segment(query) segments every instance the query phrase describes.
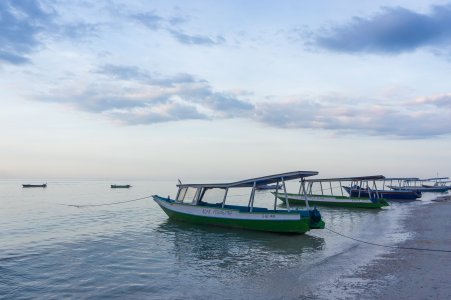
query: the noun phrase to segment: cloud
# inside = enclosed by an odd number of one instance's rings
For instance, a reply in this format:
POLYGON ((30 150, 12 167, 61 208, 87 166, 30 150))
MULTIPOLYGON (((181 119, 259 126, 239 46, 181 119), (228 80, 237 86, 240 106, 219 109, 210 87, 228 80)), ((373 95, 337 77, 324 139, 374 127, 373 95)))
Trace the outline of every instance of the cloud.
POLYGON ((188 74, 177 74, 173 76, 163 76, 151 73, 134 66, 114 65, 109 64, 102 66, 91 74, 96 78, 92 78, 88 81, 97 83, 81 84, 68 86, 61 83, 48 94, 39 96, 39 101, 53 102, 68 106, 74 109, 91 113, 101 114, 115 121, 127 124, 148 124, 164 122, 197 119, 214 119, 243 117, 253 112, 254 106, 250 103, 237 97, 230 93, 215 91, 205 80, 197 79, 193 76, 188 74))
POLYGON ((61 37, 76 40, 81 40, 87 37, 98 37, 101 30, 101 25, 99 24, 88 23, 82 22, 67 24, 59 24, 55 29, 51 30, 57 35, 61 37))
POLYGON ((435 96, 427 97, 420 98, 412 102, 412 105, 416 105, 420 106, 427 105, 435 107, 439 109, 451 109, 451 94, 442 94, 444 95, 439 95, 435 96))
POLYGON ((347 133, 417 139, 428 138, 451 134, 451 114, 450 95, 432 97, 427 101, 412 101, 407 103, 391 104, 382 104, 376 105, 363 101, 359 105, 354 101, 307 100, 299 99, 275 103, 271 102, 261 103, 256 109, 254 120, 264 123, 270 126, 282 128, 324 129, 343 133, 347 133))
POLYGON ((157 30, 162 28, 165 26, 166 20, 162 17, 152 12, 148 12, 144 13, 134 14, 130 15, 130 18, 135 20, 137 21, 148 28, 152 30, 157 30))
POLYGON ((186 24, 189 20, 185 17, 175 16, 167 18, 160 16, 153 12, 146 12, 144 13, 134 14, 130 14, 129 18, 138 22, 146 27, 151 30, 155 31, 162 30, 169 33, 172 37, 180 43, 186 45, 212 46, 221 44, 225 42, 225 38, 218 34, 216 37, 211 37, 206 35, 196 34, 188 34, 181 30, 178 26, 186 24))
POLYGON ((343 134, 369 135, 408 139, 421 139, 437 137, 451 134, 451 94, 438 95, 399 102, 389 103, 376 99, 350 99, 335 97, 305 99, 300 97, 284 99, 274 97, 267 101, 252 102, 242 98, 251 96, 240 92, 227 92, 215 90, 207 81, 188 74, 178 74, 171 76, 164 76, 132 66, 110 64, 101 66, 92 73, 86 84, 79 83, 69 85, 61 82, 46 95, 41 95, 38 100, 57 103, 81 111, 101 115, 115 122, 128 125, 149 124, 190 120, 210 120, 240 118, 278 128, 326 130, 343 134))
POLYGON ((59 19, 58 12, 46 2, 37 0, 2 0, 0 3, 0 62, 16 65, 20 65, 27 64, 32 62, 30 56, 37 51, 44 47, 46 42, 50 40, 58 40, 62 39, 73 40, 79 40, 87 37, 96 36, 100 30, 100 25, 84 22, 70 23, 66 23, 59 19))
POLYGON ((148 72, 141 70, 137 67, 133 66, 127 66, 107 64, 103 65, 95 72, 106 75, 114 79, 127 80, 148 81, 152 78, 148 72))
POLYGON ((432 6, 430 14, 421 14, 401 7, 389 8, 384 8, 378 13, 369 18, 359 17, 355 17, 348 23, 332 27, 317 33, 312 33, 310 37, 310 42, 315 46, 333 51, 348 53, 371 53, 394 54, 413 51, 419 48, 433 46, 437 47, 444 46, 449 46, 451 41, 451 4, 446 5, 432 6))
POLYGON ((44 9, 40 1, 26 0, 18 1, 8 0, 0 1, 0 61, 7 63, 16 65, 25 64, 30 62, 28 55, 35 51, 41 44, 39 36, 45 29, 50 22, 53 15, 44 9))
POLYGON ((184 73, 177 74, 170 77, 165 77, 158 74, 152 74, 135 66, 114 65, 110 64, 99 66, 101 67, 95 72, 97 73, 105 75, 114 79, 128 81, 136 81, 145 84, 152 85, 156 85, 160 86, 169 87, 181 84, 186 84, 190 83, 201 82, 201 80, 196 80, 192 75, 184 73))
POLYGON ((174 38, 178 41, 183 44, 190 45, 197 45, 212 46, 224 43, 225 39, 221 36, 216 36, 218 37, 212 38, 207 36, 197 35, 189 35, 184 33, 180 31, 173 30, 171 29, 172 30, 168 30, 174 38))
POLYGON ((151 124, 187 120, 210 119, 207 115, 201 113, 193 106, 175 102, 176 101, 168 101, 168 102, 150 107, 145 107, 141 109, 127 110, 120 110, 114 111, 109 114, 110 118, 129 125, 134 125, 151 124))

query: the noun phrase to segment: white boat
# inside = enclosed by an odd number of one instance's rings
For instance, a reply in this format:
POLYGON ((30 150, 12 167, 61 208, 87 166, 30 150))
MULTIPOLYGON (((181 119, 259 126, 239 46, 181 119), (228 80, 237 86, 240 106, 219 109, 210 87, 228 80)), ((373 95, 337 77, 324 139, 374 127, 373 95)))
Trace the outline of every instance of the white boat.
POLYGON ((319 174, 318 172, 308 171, 297 171, 249 179, 230 183, 178 184, 178 191, 175 199, 154 195, 153 198, 156 202, 171 219, 200 224, 263 231, 301 234, 313 229, 323 229, 325 224, 321 218, 320 212, 316 208, 296 209, 290 208, 287 197, 285 181, 303 178, 319 174), (277 188, 273 207, 269 208, 255 206, 256 198, 256 186, 275 184, 282 187, 286 202, 286 208, 277 207, 278 190, 277 188), (251 190, 247 205, 233 205, 227 204, 230 189, 244 189, 251 190))

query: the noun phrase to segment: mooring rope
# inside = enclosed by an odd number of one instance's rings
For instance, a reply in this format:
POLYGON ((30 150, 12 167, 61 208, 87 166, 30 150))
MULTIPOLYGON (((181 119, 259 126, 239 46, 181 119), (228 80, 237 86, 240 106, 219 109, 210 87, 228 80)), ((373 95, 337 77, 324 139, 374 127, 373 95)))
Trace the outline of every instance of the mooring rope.
POLYGON ((336 234, 341 236, 358 242, 367 244, 375 246, 390 248, 400 249, 409 250, 425 251, 436 252, 442 252, 451 253, 451 250, 435 249, 425 248, 411 247, 407 247, 388 245, 380 244, 366 241, 351 237, 338 232, 326 227, 324 228, 336 234))
POLYGON ((125 203, 137 201, 146 199, 152 197, 152 195, 144 197, 129 200, 114 202, 110 203, 98 204, 84 204, 86 205, 80 204, 65 204, 59 203, 59 205, 75 207, 79 208, 84 207, 92 207, 103 206, 107 206, 125 203))

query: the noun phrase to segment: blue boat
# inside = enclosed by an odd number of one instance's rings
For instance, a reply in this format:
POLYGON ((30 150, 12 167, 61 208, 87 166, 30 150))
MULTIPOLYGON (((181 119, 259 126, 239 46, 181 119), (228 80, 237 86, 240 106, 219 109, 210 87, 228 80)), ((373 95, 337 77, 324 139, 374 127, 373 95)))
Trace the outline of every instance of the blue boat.
MULTIPOLYGON (((415 200, 421 197, 422 195, 420 191, 408 190, 379 190, 381 189, 374 190, 370 190, 374 198, 377 194, 381 198, 393 200, 415 200)), ((352 188, 348 186, 342 186, 348 194, 352 197, 369 197, 369 193, 367 188, 361 188, 358 186, 353 186, 352 188)))

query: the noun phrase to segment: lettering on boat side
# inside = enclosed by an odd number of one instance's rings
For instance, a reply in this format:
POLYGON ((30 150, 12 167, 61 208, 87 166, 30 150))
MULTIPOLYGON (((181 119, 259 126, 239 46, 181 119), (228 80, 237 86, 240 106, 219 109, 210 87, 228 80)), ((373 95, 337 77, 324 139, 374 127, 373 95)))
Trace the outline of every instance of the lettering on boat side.
POLYGON ((270 219, 275 218, 275 215, 273 214, 263 214, 262 217, 264 219, 270 219))
POLYGON ((232 215, 232 212, 228 211, 218 210, 207 209, 203 209, 202 212, 203 214, 208 215, 232 215))

